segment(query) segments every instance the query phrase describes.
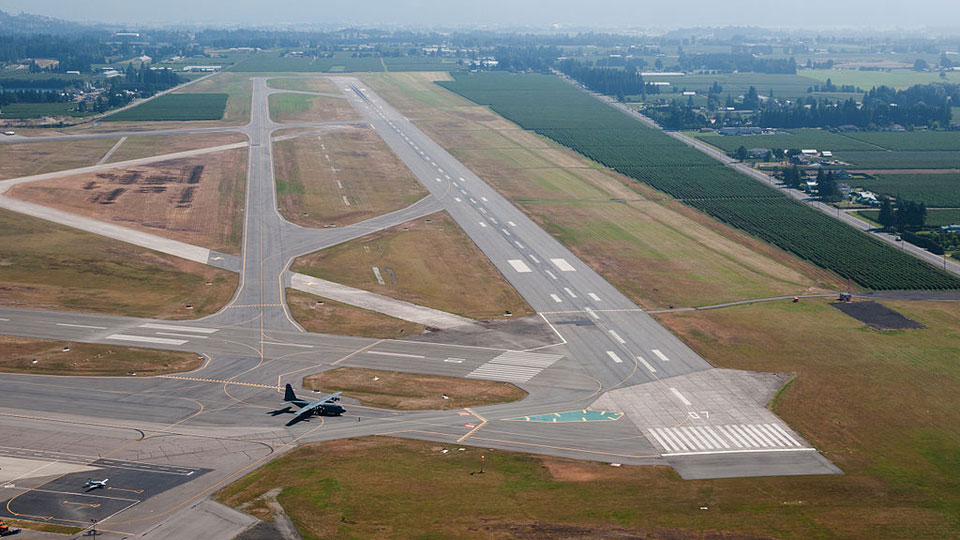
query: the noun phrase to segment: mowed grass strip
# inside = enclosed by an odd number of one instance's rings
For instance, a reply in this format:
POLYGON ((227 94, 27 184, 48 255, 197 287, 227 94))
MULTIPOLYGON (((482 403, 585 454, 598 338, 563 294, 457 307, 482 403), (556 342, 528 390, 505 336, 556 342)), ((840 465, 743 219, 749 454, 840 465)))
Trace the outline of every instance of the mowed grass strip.
POLYGON ((0 305, 41 309, 57 309, 154 318, 187 319, 199 317, 215 312, 229 300, 237 285, 237 276, 233 273, 137 247, 114 240, 0 209, 0 300, 0 305))
POLYGON ((757 304, 706 311, 657 315, 658 319, 717 367, 796 374, 796 379, 777 399, 774 411, 844 471, 845 475, 811 482, 779 480, 780 488, 770 496, 803 502, 805 508, 796 510, 821 528, 816 536, 804 535, 785 527, 794 537, 869 538, 954 538, 960 536, 960 475, 960 408, 956 389, 960 383, 960 363, 956 362, 960 344, 960 302, 881 302, 928 327, 924 330, 876 331, 832 308, 825 299, 803 299, 800 303, 782 302, 757 304))
POLYGON ((166 94, 131 108, 104 117, 101 121, 108 122, 174 121, 209 120, 219 120, 223 118, 228 96, 224 93, 195 93, 191 94, 166 94))
POLYGON ((329 122, 336 121, 357 120, 361 117, 347 100, 339 97, 322 96, 294 93, 275 93, 268 97, 270 116, 273 121, 282 123, 299 122, 329 122))
POLYGON ((118 346, 57 341, 42 339, 0 336, 0 371, 20 373, 59 375, 126 376, 148 376, 196 370, 204 360, 195 354, 118 346))
POLYGON ((344 304, 292 289, 286 289, 286 301, 294 319, 308 331, 318 333, 387 339, 405 337, 422 333, 427 328, 423 325, 398 319, 383 314, 344 304))
POLYGON ((110 150, 119 139, 95 139, 68 141, 33 142, 16 144, 7 144, 0 146, 0 179, 7 179, 46 173, 94 165, 110 150))
POLYGON ((338 368, 304 377, 304 388, 326 392, 342 391, 344 396, 358 399, 362 404, 375 407, 404 410, 435 409, 454 409, 511 402, 519 400, 526 396, 526 392, 509 383, 483 380, 357 368, 338 368))
POLYGON ((285 218, 293 222, 307 227, 344 226, 406 207, 427 195, 427 191, 410 171, 386 145, 375 131, 366 129, 334 130, 320 135, 308 135, 275 143, 274 159, 279 207, 285 218))
POLYGON ((469 238, 444 211, 296 259, 292 265, 293 271, 467 317, 478 319, 502 318, 507 310, 517 317, 532 315, 533 311, 469 238), (372 267, 376 267, 384 284, 380 284, 372 267))
POLYGON ((329 80, 325 78, 315 77, 280 77, 267 80, 267 86, 271 88, 285 90, 329 93, 340 94, 339 89, 329 80))

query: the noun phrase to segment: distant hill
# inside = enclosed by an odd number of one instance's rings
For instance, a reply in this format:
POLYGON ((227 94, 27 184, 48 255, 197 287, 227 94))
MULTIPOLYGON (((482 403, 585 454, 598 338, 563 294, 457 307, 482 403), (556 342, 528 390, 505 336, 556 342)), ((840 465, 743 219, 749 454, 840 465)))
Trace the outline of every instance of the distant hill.
POLYGON ((51 34, 72 34, 90 31, 92 28, 74 22, 43 16, 22 13, 18 15, 12 15, 0 10, 0 34, 32 34, 36 33, 51 34))

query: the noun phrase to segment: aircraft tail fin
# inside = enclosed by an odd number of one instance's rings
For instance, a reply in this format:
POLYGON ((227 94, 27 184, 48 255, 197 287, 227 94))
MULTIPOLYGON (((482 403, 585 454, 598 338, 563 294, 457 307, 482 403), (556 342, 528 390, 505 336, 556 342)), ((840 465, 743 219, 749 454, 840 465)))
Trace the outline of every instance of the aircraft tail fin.
POLYGON ((285 392, 284 401, 293 401, 298 400, 291 385, 287 383, 285 388, 285 392))

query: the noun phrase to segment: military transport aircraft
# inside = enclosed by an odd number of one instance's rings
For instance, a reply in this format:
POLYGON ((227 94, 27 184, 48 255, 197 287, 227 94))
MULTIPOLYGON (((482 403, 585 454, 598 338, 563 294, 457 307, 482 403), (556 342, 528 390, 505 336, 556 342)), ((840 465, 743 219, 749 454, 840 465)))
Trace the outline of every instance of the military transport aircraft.
POLYGON ((341 392, 337 392, 323 396, 319 399, 314 401, 310 401, 299 398, 295 395, 292 386, 288 383, 285 389, 284 403, 290 404, 300 407, 295 413, 294 418, 285 425, 289 426, 312 414, 320 416, 324 415, 337 416, 342 415, 346 410, 343 406, 339 404, 341 392))

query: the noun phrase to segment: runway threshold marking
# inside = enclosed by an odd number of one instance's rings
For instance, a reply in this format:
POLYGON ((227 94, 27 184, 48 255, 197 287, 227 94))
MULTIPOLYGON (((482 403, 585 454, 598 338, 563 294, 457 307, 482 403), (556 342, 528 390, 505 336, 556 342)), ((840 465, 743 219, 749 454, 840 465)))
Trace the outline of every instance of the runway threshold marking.
POLYGON ((162 378, 169 379, 211 383, 236 385, 276 390, 280 387, 277 385, 272 385, 237 381, 233 381, 218 379, 197 378, 173 375, 158 375, 157 378, 162 378))

